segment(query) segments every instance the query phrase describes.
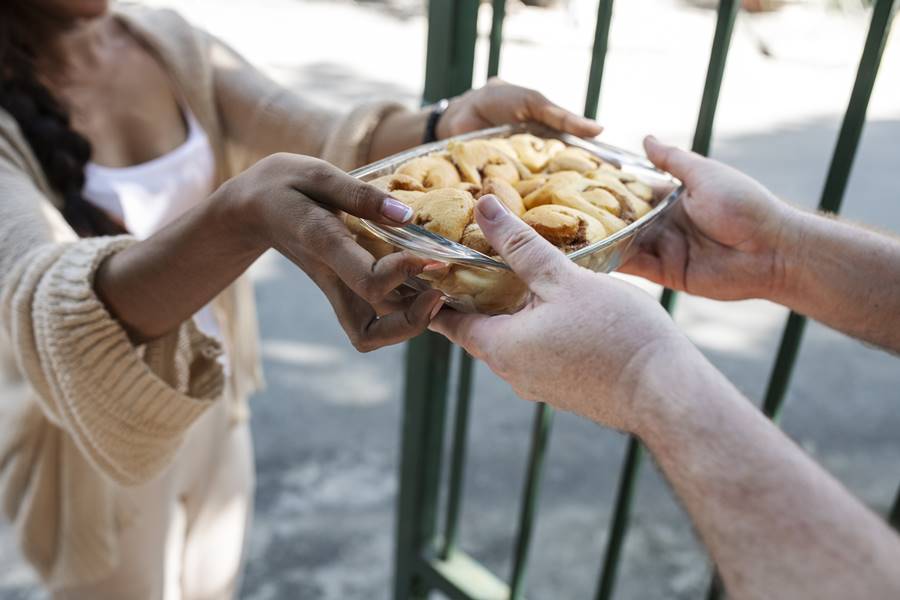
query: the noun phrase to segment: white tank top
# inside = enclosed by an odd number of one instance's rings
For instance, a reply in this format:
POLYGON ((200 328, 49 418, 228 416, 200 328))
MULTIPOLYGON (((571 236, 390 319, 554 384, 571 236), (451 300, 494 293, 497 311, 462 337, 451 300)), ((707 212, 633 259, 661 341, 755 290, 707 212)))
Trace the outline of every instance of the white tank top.
MULTIPOLYGON (((184 110, 188 131, 187 140, 180 146, 157 158, 134 166, 115 168, 89 163, 86 167, 86 180, 83 192, 84 198, 124 224, 126 230, 139 240, 146 239, 207 198, 213 190, 215 171, 215 160, 208 137, 189 108, 184 110)), ((204 333, 221 341, 221 332, 210 305, 206 305, 194 317, 197 327, 204 333)))

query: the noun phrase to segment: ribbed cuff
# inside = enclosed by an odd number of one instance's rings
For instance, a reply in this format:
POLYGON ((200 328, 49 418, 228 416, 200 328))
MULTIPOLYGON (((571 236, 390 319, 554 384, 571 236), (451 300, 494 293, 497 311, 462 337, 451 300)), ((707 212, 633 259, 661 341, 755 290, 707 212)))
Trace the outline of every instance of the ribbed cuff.
POLYGON ((205 336, 188 320, 174 332, 148 344, 142 350, 133 346, 123 328, 109 313, 94 292, 93 279, 97 268, 106 257, 135 242, 129 237, 84 239, 68 247, 42 277, 35 293, 32 313, 35 336, 43 374, 50 382, 53 398, 44 400, 83 451, 101 470, 120 483, 135 484, 151 478, 167 464, 179 446, 184 433, 222 392, 224 382, 223 369, 215 358, 222 352, 218 342, 205 336))
POLYGON ((363 165, 369 162, 370 150, 374 133, 381 121, 396 112, 408 109, 399 103, 382 101, 366 104, 358 107, 346 116, 329 136, 322 153, 323 159, 345 170, 350 170, 363 165))

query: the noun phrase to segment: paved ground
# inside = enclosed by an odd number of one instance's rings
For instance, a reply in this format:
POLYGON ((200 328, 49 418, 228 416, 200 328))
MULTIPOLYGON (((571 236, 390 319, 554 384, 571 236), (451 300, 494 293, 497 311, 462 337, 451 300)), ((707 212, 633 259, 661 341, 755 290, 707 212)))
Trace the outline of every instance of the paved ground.
MULTIPOLYGON (((389 591, 403 350, 397 347, 361 357, 344 341, 322 296, 303 275, 272 254, 255 265, 269 389, 254 400, 259 490, 243 597, 253 600, 281 598, 361 599, 386 598, 389 591)), ((780 195, 806 207, 816 203, 865 32, 865 14, 833 14, 799 6, 778 15, 740 19, 723 90, 713 154, 761 178, 780 195)), ((158 4, 176 5, 193 20, 222 36, 282 81, 326 103, 345 106, 377 95, 415 101, 423 80, 425 23, 416 1, 383 5, 287 0, 214 2, 210 0, 152 0, 158 4)), ((897 359, 813 324, 805 341, 784 418, 785 429, 873 508, 884 511, 900 480, 897 458, 900 447, 900 364, 897 359)), ((635 148, 646 131, 687 145, 694 125, 715 15, 668 0, 617 2, 600 114, 611 142, 635 148)), ((624 438, 569 415, 558 415, 550 450, 526 593, 533 598, 582 598, 591 596, 606 534, 624 438)), ((461 545, 500 575, 507 575, 532 410, 482 366, 477 369, 461 545)), ((706 580, 708 567, 684 515, 655 471, 648 467, 641 477, 634 524, 626 547, 618 598, 697 598, 706 580)), ((501 75, 535 87, 575 110, 581 109, 595 2, 578 0, 570 11, 513 10, 507 25, 501 75)), ((760 398, 786 311, 765 302, 720 303, 683 297, 676 318, 701 348, 754 401, 760 398)), ((846 215, 893 232, 900 232, 900 184, 894 174, 900 169, 900 42, 889 44, 847 197, 846 215)), ((29 571, 17 560, 8 530, 0 530, 0 599, 42 598, 29 571)))

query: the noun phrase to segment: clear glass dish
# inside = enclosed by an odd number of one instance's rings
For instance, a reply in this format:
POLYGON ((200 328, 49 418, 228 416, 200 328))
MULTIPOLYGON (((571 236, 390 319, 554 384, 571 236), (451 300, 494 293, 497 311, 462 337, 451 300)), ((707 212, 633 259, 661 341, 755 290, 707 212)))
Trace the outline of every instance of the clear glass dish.
MULTIPOLYGON (((567 254, 572 261, 595 272, 611 272, 627 261, 641 242, 652 236, 685 191, 682 183, 672 175, 658 169, 644 157, 598 141, 583 139, 536 124, 526 123, 480 130, 438 142, 417 147, 354 170, 350 174, 364 181, 391 174, 402 164, 414 158, 445 150, 450 142, 511 136, 520 133, 529 133, 546 139, 557 139, 570 146, 581 148, 633 175, 653 189, 653 208, 642 217, 604 239, 567 254)), ((528 301, 529 291, 503 261, 488 256, 414 225, 392 227, 360 219, 361 226, 374 237, 398 249, 405 250, 422 257, 447 263, 455 272, 453 278, 446 277, 446 271, 422 275, 407 281, 408 286, 420 291, 435 288, 440 289, 448 299, 447 305, 461 311, 494 314, 512 314, 528 301), (445 284, 452 278, 452 285, 445 284)))

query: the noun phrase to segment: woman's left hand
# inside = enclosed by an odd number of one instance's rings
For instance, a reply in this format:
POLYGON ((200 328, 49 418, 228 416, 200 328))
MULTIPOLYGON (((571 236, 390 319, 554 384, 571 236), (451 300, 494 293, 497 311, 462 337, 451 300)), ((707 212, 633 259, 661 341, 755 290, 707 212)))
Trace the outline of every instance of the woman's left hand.
POLYGON ((581 137, 595 137, 602 131, 602 127, 595 121, 582 117, 564 109, 553 103, 538 91, 510 84, 497 78, 491 78, 484 87, 471 90, 460 96, 451 100, 448 108, 438 123, 436 132, 439 139, 444 139, 455 135, 499 125, 518 123, 527 121, 538 122, 559 130, 581 137))

